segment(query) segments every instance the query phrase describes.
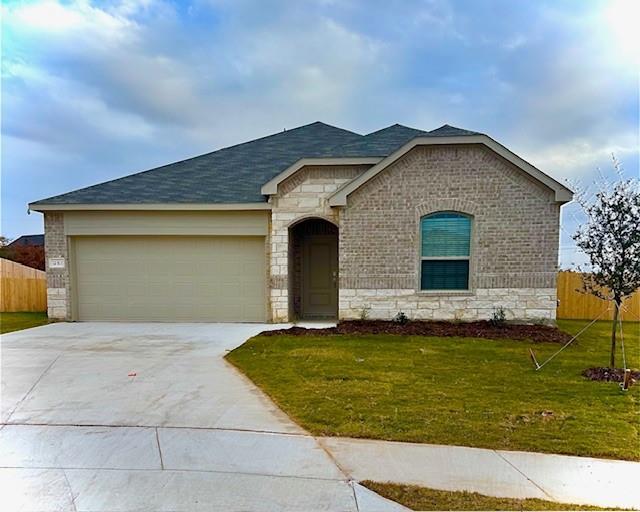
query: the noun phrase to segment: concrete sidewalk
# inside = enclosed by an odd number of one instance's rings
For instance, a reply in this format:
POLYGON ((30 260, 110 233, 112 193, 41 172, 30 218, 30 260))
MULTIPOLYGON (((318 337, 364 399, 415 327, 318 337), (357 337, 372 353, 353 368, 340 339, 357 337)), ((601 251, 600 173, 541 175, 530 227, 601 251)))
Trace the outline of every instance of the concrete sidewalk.
POLYGON ((472 491, 495 497, 537 498, 564 503, 597 505, 603 507, 640 508, 640 463, 634 462, 548 454, 483 449, 463 447, 339 438, 320 438, 319 442, 332 456, 344 473, 355 480, 368 480, 409 484, 451 491, 472 491))
POLYGON ((394 512, 404 509, 355 483, 364 479, 421 485, 444 490, 468 490, 495 496, 540 498, 564 502, 633 508, 640 508, 640 463, 457 447, 334 438, 314 438, 297 425, 247 379, 222 358, 227 352, 262 330, 279 326, 251 324, 65 324, 59 323, 5 335, 1 337, 0 462, 0 510, 93 512, 106 511, 222 511, 323 510, 353 512, 394 512))
POLYGON ((223 358, 226 352, 262 330, 279 327, 274 325, 244 324, 141 324, 57 323, 1 336, 0 457, 0 511, 102 512, 295 511, 391 512, 404 509, 349 480, 315 439, 299 427, 223 358))

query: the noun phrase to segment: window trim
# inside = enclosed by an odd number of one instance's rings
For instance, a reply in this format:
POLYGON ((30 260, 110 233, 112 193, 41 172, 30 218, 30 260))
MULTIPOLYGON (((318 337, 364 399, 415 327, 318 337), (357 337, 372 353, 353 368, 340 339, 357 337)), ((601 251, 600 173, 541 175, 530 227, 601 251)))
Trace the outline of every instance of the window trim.
POLYGON ((442 296, 453 295, 464 296, 473 295, 474 291, 472 286, 474 270, 473 262, 475 233, 475 216, 469 213, 461 211, 448 209, 430 211, 418 216, 417 222, 418 240, 417 274, 416 293, 422 295, 432 295, 442 296), (422 256, 422 223, 423 219, 438 213, 453 213, 470 219, 469 244, 469 256, 422 256), (468 278, 467 287, 463 289, 422 289, 422 260, 441 261, 468 261, 468 278))

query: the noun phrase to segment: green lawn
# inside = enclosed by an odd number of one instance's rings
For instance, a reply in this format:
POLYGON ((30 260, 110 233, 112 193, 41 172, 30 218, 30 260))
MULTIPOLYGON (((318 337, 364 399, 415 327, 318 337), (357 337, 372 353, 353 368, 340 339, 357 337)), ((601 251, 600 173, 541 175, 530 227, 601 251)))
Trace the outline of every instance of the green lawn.
MULTIPOLYGON (((541 371, 535 372, 527 350, 532 346, 540 362, 559 348, 558 344, 502 340, 374 335, 350 336, 257 336, 228 354, 227 359, 243 371, 298 423, 316 435, 341 436, 470 446, 640 460, 639 415, 640 383, 625 393, 614 383, 588 381, 579 374, 585 367, 608 365, 609 324, 601 321, 592 327, 541 371)), ((624 334, 628 366, 640 366, 640 323, 626 323, 624 334)), ((584 321, 560 321, 561 328, 574 333, 588 323, 584 321)))
POLYGON ((0 315, 0 334, 6 333, 43 325, 48 323, 47 312, 2 312, 0 315))
POLYGON ((448 510, 453 511, 486 511, 491 510, 514 511, 564 510, 618 510, 616 509, 559 503, 538 499, 524 499, 498 498, 470 492, 443 491, 409 485, 403 485, 365 481, 361 484, 387 498, 397 502, 413 510, 436 511, 448 510))

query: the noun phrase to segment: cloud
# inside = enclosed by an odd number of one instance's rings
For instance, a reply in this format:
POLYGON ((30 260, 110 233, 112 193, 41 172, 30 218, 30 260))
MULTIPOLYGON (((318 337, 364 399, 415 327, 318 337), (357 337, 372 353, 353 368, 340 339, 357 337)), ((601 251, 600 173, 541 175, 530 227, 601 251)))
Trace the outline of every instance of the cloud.
POLYGON ((624 162, 628 162, 629 168, 633 173, 633 163, 638 159, 638 137, 628 132, 623 132, 614 137, 595 143, 587 139, 564 140, 561 144, 548 146, 537 152, 531 154, 530 158, 542 169, 548 170, 569 180, 584 179, 590 179, 599 167, 603 167, 603 163, 610 167, 612 154, 624 162))
POLYGON ((520 34, 516 34, 510 38, 505 41, 502 46, 509 51, 513 51, 518 49, 526 44, 528 40, 524 35, 520 34))
POLYGON ((120 139, 127 140, 143 138, 149 139, 153 132, 153 127, 141 117, 135 114, 111 109, 92 88, 68 79, 50 74, 45 70, 22 64, 7 63, 4 68, 4 86, 3 97, 5 104, 4 114, 5 120, 3 130, 6 134, 64 148, 74 147, 85 138, 77 136, 83 133, 91 133, 95 139, 120 139), (49 122, 34 122, 34 120, 44 118, 49 122))
MULTIPOLYGON (((104 103, 108 108, 146 117, 150 121, 189 122, 189 115, 197 111, 197 97, 190 70, 185 68, 179 59, 156 51, 148 45, 150 26, 139 23, 136 19, 125 17, 123 13, 139 12, 129 2, 111 12, 91 6, 85 2, 75 2, 63 5, 51 1, 41 4, 19 4, 7 8, 5 16, 9 27, 9 60, 28 60, 30 67, 40 67, 53 82, 63 80, 85 91, 91 90, 97 101, 104 103), (55 21, 50 24, 45 21, 49 16, 55 21)), ((155 22, 159 23, 162 17, 156 17, 155 22)), ((161 10, 162 16, 166 16, 166 10, 161 10)))
POLYGON ((78 1, 68 5, 64 5, 54 0, 47 0, 42 2, 15 4, 7 4, 3 10, 6 21, 10 26, 19 27, 23 30, 54 36, 61 36, 74 32, 86 32, 92 29, 104 34, 105 30, 115 33, 121 33, 128 23, 124 18, 112 16, 103 10, 91 6, 88 2, 78 1))
MULTIPOLYGON (((309 25, 302 10, 290 14, 286 20, 244 17, 236 22, 231 15, 228 25, 215 32, 195 21, 206 7, 199 7, 186 13, 177 11, 169 4, 158 2, 127 2, 108 9, 100 9, 83 2, 60 4, 48 1, 42 4, 17 4, 6 8, 5 16, 10 29, 8 65, 16 102, 32 103, 37 93, 17 70, 27 69, 38 78, 40 88, 56 90, 76 88, 89 109, 89 95, 93 95, 94 115, 99 105, 105 106, 104 117, 127 116, 155 126, 155 131, 176 130, 197 142, 219 138, 228 144, 227 133, 238 134, 251 125, 264 130, 290 122, 303 123, 321 116, 340 117, 349 99, 363 89, 379 63, 380 45, 363 35, 352 32, 332 19, 321 17, 309 25), (170 34, 175 45, 158 39, 158 32, 170 34), (50 25, 43 21, 48 17, 57 20, 50 25), (192 40, 184 31, 192 29, 192 40)), ((30 132, 14 130, 13 122, 29 123, 24 115, 9 115, 6 122, 9 133, 28 136, 30 132)), ((80 116, 85 112, 69 108, 80 116)))

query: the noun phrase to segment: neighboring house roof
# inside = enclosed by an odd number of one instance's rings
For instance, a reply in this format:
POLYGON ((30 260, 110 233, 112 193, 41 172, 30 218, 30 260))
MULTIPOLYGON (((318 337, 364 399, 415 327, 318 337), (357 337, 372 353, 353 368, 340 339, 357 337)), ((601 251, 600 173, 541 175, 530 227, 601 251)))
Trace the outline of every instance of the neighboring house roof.
POLYGON ((6 246, 8 247, 23 246, 44 246, 44 234, 33 234, 29 235, 23 235, 16 239, 6 246))
POLYGON ((374 166, 362 176, 338 191, 331 199, 330 204, 335 205, 343 204, 347 195, 370 177, 388 165, 393 157, 417 140, 431 144, 454 143, 482 143, 495 150, 497 146, 515 158, 509 160, 556 191, 557 198, 561 200, 571 195, 571 191, 518 157, 483 134, 446 125, 431 131, 424 131, 396 124, 364 136, 356 133, 319 122, 310 124, 237 145, 75 191, 34 202, 29 205, 33 210, 91 206, 103 208, 116 208, 120 205, 145 208, 161 205, 165 207, 213 206, 220 207, 251 206, 264 207, 267 200, 266 195, 275 193, 278 184, 305 165, 369 164, 374 166))

